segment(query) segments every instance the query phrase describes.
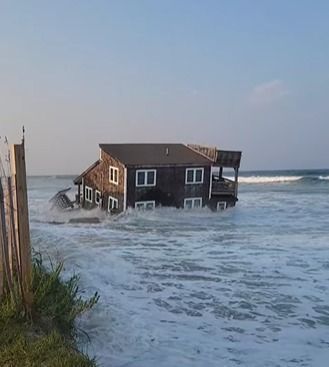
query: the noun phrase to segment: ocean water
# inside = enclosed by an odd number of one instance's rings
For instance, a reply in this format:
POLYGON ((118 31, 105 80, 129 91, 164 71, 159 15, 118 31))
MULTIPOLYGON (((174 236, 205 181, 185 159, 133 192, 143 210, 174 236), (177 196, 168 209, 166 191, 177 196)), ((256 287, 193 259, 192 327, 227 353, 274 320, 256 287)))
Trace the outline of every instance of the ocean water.
POLYGON ((274 172, 246 172, 241 175, 238 207, 214 214, 206 209, 195 211, 163 209, 147 212, 130 211, 116 218, 106 216, 98 211, 65 213, 51 210, 48 199, 59 190, 72 185, 72 177, 30 177, 28 181, 32 243, 35 250, 43 253, 44 257, 65 260, 65 277, 73 273, 80 273, 82 290, 86 297, 98 291, 101 297, 98 306, 79 320, 78 326, 88 333, 91 340, 80 347, 98 360, 100 366, 131 367, 250 366, 254 367, 295 366, 327 367, 329 358, 329 171, 280 171, 274 172), (100 216, 101 224, 69 224, 68 219, 80 216, 100 216))

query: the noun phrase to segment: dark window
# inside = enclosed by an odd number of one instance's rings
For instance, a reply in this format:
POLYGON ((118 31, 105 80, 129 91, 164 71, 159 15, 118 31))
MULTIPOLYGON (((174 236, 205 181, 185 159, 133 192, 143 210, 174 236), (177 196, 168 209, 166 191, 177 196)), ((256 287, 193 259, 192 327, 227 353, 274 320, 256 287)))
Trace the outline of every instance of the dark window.
POLYGON ((202 182, 202 171, 203 173, 202 169, 197 169, 195 172, 196 177, 195 178, 195 182, 202 182))
POLYGON ((145 181, 145 172, 143 171, 139 172, 138 171, 137 178, 137 185, 140 186, 144 185, 145 181))
POLYGON ((95 202, 98 206, 100 204, 101 200, 101 192, 97 190, 95 192, 95 202))
POLYGON ((141 210, 151 210, 155 208, 155 201, 143 201, 139 202, 136 202, 135 204, 135 208, 141 210))
POLYGON ((156 184, 156 170, 137 170, 136 173, 136 186, 141 186, 139 187, 146 186, 155 186, 156 184))
POLYGON ((185 181, 189 182, 193 182, 194 180, 194 170, 187 170, 187 180, 185 181))
POLYGON ((198 184, 203 183, 203 177, 204 169, 202 168, 187 168, 186 171, 185 183, 188 184, 198 184))
POLYGON ((148 202, 150 203, 146 203, 146 210, 152 210, 153 209, 155 205, 154 202, 148 202))
POLYGON ((191 199, 187 199, 186 201, 185 199, 185 206, 183 206, 187 209, 192 209, 193 201, 191 199))
POLYGON ((184 208, 187 209, 201 208, 202 206, 202 198, 188 198, 184 200, 184 208))
POLYGON ((108 210, 110 211, 114 209, 118 209, 118 199, 117 199, 113 197, 109 196, 108 203, 108 210))
POLYGON ((194 199, 194 208, 200 208, 201 206, 201 199, 194 199))
POLYGON ((155 172, 153 171, 148 171, 147 174, 147 185, 154 185, 155 181, 154 179, 155 177, 155 172))
POLYGON ((118 168, 110 166, 109 173, 109 180, 110 182, 116 184, 117 186, 118 182, 118 168))

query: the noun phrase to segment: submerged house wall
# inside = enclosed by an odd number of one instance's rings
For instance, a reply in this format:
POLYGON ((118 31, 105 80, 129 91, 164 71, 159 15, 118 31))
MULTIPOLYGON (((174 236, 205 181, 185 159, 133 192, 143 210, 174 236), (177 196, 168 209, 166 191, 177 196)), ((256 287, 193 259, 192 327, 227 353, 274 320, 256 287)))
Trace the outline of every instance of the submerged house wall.
POLYGON ((202 198, 202 204, 207 205, 209 198, 210 176, 210 166, 199 166, 188 165, 190 166, 146 167, 140 166, 138 167, 128 168, 127 173, 128 177, 127 194, 127 203, 128 207, 135 207, 135 203, 141 201, 155 201, 155 206, 170 206, 178 208, 184 208, 184 199, 191 198, 202 198), (145 169, 156 170, 156 185, 149 187, 136 187, 136 171, 145 169), (203 183, 189 184, 185 184, 186 176, 186 168, 203 168, 203 183))
POLYGON ((124 211, 124 194, 125 168, 123 164, 116 159, 101 151, 100 161, 98 165, 87 173, 83 178, 83 194, 82 207, 88 209, 94 208, 98 205, 95 202, 96 189, 100 192, 101 200, 100 207, 105 210, 108 210, 108 206, 109 196, 110 196, 118 200, 118 211, 124 211), (118 168, 118 184, 110 183, 110 167, 118 168), (93 191, 92 203, 86 197, 86 187, 90 187, 93 191))

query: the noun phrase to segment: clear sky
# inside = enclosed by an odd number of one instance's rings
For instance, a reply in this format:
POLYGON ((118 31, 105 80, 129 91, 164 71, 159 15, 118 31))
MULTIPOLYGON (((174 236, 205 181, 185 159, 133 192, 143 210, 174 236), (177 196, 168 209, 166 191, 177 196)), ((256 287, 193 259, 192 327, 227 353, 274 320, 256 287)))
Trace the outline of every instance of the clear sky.
POLYGON ((67 1, 0 0, 0 136, 7 135, 11 142, 19 140, 22 124, 26 127, 29 174, 77 174, 98 158, 98 142, 180 142, 216 145, 224 149, 243 150, 242 169, 329 168, 329 0, 197 0, 92 0, 67 1))

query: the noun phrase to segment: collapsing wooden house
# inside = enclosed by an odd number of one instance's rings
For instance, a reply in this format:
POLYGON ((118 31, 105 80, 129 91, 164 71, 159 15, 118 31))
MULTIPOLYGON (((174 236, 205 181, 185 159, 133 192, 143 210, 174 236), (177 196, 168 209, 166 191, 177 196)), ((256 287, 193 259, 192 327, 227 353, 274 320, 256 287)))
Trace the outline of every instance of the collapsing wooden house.
POLYGON ((234 206, 238 199, 238 174, 242 152, 236 151, 225 151, 203 146, 178 144, 100 144, 100 158, 73 181, 78 187, 77 202, 83 208, 90 208, 99 207, 112 213, 123 212, 129 208, 150 209, 160 206, 192 209, 206 206, 214 210, 224 209, 234 206), (234 179, 230 180, 223 177, 223 171, 226 167, 234 170, 234 179))

